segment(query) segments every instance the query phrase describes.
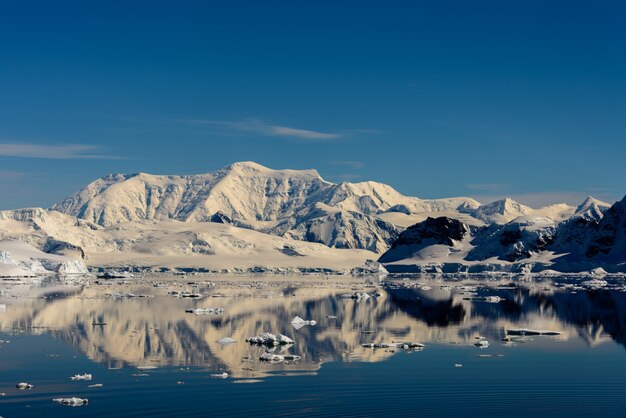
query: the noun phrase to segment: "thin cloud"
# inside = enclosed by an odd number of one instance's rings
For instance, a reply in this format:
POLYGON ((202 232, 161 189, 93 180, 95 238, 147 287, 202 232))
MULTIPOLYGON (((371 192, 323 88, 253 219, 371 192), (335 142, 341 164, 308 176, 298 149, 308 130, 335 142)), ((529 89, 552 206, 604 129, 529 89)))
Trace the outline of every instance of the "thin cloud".
POLYGON ((203 125, 210 125, 243 132, 250 132, 270 137, 281 137, 308 140, 321 141, 335 140, 347 136, 346 132, 323 132, 314 130, 297 128, 279 125, 275 125, 267 123, 261 120, 253 119, 242 121, 228 121, 210 120, 184 119, 179 122, 203 125))
POLYGON ((364 163, 360 161, 352 161, 338 160, 334 160, 329 162, 332 165, 339 166, 343 166, 350 167, 355 169, 359 169, 365 167, 365 163, 364 163))
POLYGON ((97 154, 98 147, 93 145, 75 144, 46 145, 27 143, 15 142, 13 143, 0 143, 0 157, 26 158, 45 159, 117 159, 118 157, 97 154))
POLYGON ((362 176, 355 174, 340 174, 342 175, 338 175, 330 177, 331 179, 340 181, 341 182, 345 182, 350 181, 357 180, 362 178, 362 176))

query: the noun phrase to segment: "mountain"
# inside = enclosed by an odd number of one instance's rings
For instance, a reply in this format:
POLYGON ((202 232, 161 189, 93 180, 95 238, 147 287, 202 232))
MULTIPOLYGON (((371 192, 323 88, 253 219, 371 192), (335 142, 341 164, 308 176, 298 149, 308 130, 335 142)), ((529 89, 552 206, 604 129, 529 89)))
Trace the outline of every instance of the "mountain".
POLYGON ((468 208, 461 211, 471 215, 476 218, 481 220, 488 224, 495 223, 500 224, 504 224, 517 218, 525 216, 544 217, 552 220, 558 222, 569 218, 578 212, 585 205, 589 205, 582 210, 593 208, 602 208, 611 206, 589 197, 578 209, 563 203, 549 205, 536 209, 523 205, 509 198, 505 198, 497 201, 482 205, 476 208, 468 208))
POLYGON ((136 271, 213 272, 261 271, 284 272, 346 272, 378 256, 374 253, 364 250, 330 248, 320 243, 304 242, 275 236, 218 222, 182 222, 174 220, 126 222, 106 228, 59 212, 37 208, 11 211, 0 211, 0 239, 10 239, 52 254, 47 254, 51 259, 74 260, 95 269, 115 269, 136 271))
POLYGON ((587 219, 600 220, 604 216, 604 212, 606 212, 611 206, 610 204, 600 201, 590 196, 584 200, 582 204, 577 207, 575 211, 574 216, 579 217, 583 217, 587 219))
MULTIPOLYGON (((569 218, 559 222, 547 217, 526 215, 520 216, 504 224, 494 223, 481 227, 472 226, 447 217, 434 219, 430 218, 408 228, 399 237, 379 259, 390 272, 415 271, 483 271, 487 270, 510 271, 538 271, 549 268, 561 271, 588 271, 598 267, 610 272, 626 272, 626 197, 606 210, 606 205, 592 198, 586 199, 569 218)), ((484 213, 506 215, 527 210, 508 202, 502 201, 490 206, 484 213)), ((530 213, 538 212, 529 208, 530 213)))
POLYGON ((0 239, 0 277, 32 277, 44 274, 79 275, 88 274, 88 270, 83 262, 69 257, 45 253, 30 245, 21 241, 13 239, 0 239))
POLYGON ((616 203, 607 210, 583 248, 585 256, 598 262, 602 262, 614 264, 626 265, 626 195, 622 200, 616 203))
POLYGON ((470 198, 458 198, 426 200, 404 196, 389 186, 374 182, 334 184, 323 180, 315 170, 273 170, 252 162, 239 162, 211 173, 186 176, 159 176, 141 173, 108 175, 93 182, 77 193, 54 205, 51 209, 106 227, 132 221, 175 219, 184 222, 210 222, 223 216, 235 225, 277 235, 318 242, 338 248, 360 248, 383 252, 402 228, 378 216, 393 208, 402 207, 406 213, 431 213, 455 211, 480 207, 479 203, 470 198))
POLYGON ((425 199, 404 196, 388 185, 371 181, 356 183, 333 183, 326 181, 314 170, 273 170, 251 162, 239 162, 210 173, 185 176, 165 176, 146 174, 113 174, 100 178, 48 210, 37 208, 0 212, 0 239, 20 240, 47 254, 83 261, 92 268, 102 267, 157 271, 348 271, 370 260, 380 259, 390 271, 426 271, 432 268, 449 271, 518 270, 528 271, 550 268, 573 272, 602 266, 608 271, 626 271, 624 260, 624 201, 611 205, 589 197, 577 207, 557 204, 534 209, 508 198, 482 205, 471 198, 425 199))

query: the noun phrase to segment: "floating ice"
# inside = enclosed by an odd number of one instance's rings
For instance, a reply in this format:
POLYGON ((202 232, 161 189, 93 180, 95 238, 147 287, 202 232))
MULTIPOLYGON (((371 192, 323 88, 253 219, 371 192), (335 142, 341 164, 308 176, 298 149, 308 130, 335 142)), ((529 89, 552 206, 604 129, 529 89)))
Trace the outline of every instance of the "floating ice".
POLYGON ((33 385, 25 382, 21 382, 16 385, 16 387, 20 390, 31 389, 35 386, 33 385))
POLYGON ((225 373, 211 374, 210 377, 217 378, 225 379, 229 377, 228 373, 224 372, 225 373))
POLYGON ((488 341, 484 339, 480 339, 474 343, 475 346, 482 349, 485 348, 489 347, 489 343, 488 341))
POLYGON ((231 344, 236 342, 237 340, 234 339, 230 337, 223 337, 225 338, 218 339, 217 342, 219 344, 226 345, 231 344))
POLYGON ((196 315, 207 315, 214 314, 218 315, 224 313, 224 309, 222 308, 197 308, 193 309, 186 309, 185 312, 188 313, 192 313, 196 315))
POLYGON ((253 344, 270 346, 281 345, 293 344, 294 340, 282 334, 275 335, 271 333, 266 332, 257 336, 248 338, 246 340, 247 343, 253 344))
MULTIPOLYGON (((356 299, 357 301, 361 301, 369 299, 372 295, 369 294, 364 292, 356 292, 353 294, 343 294, 339 295, 340 298, 345 299, 356 299)), ((379 296, 381 294, 377 293, 373 296, 379 296)))
POLYGON ((91 381, 92 379, 92 374, 88 374, 87 373, 80 375, 81 374, 77 374, 75 375, 70 377, 71 380, 76 381, 82 380, 87 381, 91 381))
POLYGON ((53 399, 53 402, 59 403, 63 405, 74 406, 79 406, 86 405, 89 401, 85 398, 71 397, 69 398, 57 398, 53 399))
POLYGON ((425 347, 424 344, 412 342, 401 342, 397 343, 367 343, 361 344, 362 347, 369 348, 402 348, 406 350, 417 349, 421 349, 425 347))
POLYGON ((194 298, 198 299, 203 297, 203 295, 199 293, 185 292, 187 291, 182 292, 178 291, 172 291, 168 294, 174 297, 185 298, 194 298))
POLYGON ((268 352, 265 352, 260 358, 261 361, 269 362, 274 363, 279 363, 285 361, 296 361, 301 359, 301 357, 296 355, 284 355, 276 354, 268 352))
POLYGON ((528 336, 538 336, 543 335, 550 336, 561 335, 561 332, 557 331, 542 330, 522 329, 509 329, 505 331, 507 335, 528 336))
POLYGON ((314 320, 305 320, 298 316, 296 316, 291 322, 292 326, 297 330, 303 327, 303 326, 312 325, 312 326, 317 324, 318 323, 314 320))

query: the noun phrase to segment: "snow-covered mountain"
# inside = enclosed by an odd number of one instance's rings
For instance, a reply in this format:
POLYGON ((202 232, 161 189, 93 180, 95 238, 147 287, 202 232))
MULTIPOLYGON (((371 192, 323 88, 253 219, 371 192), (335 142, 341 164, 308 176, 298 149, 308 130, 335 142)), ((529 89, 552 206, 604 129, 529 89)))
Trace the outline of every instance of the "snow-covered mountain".
POLYGON ((36 208, 11 211, 0 211, 0 253, 3 249, 3 239, 10 239, 32 248, 46 251, 51 259, 68 260, 84 263, 93 268, 104 268, 158 271, 322 271, 347 271, 377 257, 375 253, 366 250, 329 248, 323 244, 299 241, 275 236, 218 222, 182 222, 174 220, 125 222, 106 228, 59 212, 36 208))
POLYGON ((603 207, 605 210, 609 205, 589 197, 583 204, 576 208, 563 203, 550 205, 537 209, 532 208, 521 204, 509 198, 496 201, 482 205, 476 208, 468 208, 463 211, 488 224, 494 223, 501 224, 507 223, 517 218, 525 216, 544 217, 557 222, 564 220, 581 211, 597 209, 600 213, 603 207))
MULTIPOLYGON (((601 267, 608 271, 626 272, 626 197, 607 209, 607 205, 592 198, 586 199, 568 219, 557 223, 551 218, 526 215, 520 216, 504 224, 493 223, 487 226, 479 227, 464 224, 459 221, 445 217, 435 219, 430 218, 407 229, 379 259, 389 271, 482 271, 486 270, 525 271, 548 269, 556 269, 560 271, 581 271, 601 267)), ((507 201, 502 204, 489 206, 500 210, 489 212, 502 214, 507 201)), ((508 213, 527 210, 510 204, 508 213)), ((531 209, 529 213, 537 213, 531 209)))
MULTIPOLYGON (((445 265, 452 269, 502 269, 556 266, 581 269, 593 264, 618 262, 623 253, 621 233, 622 211, 618 203, 613 207, 590 197, 577 207, 561 204, 534 209, 508 198, 483 205, 470 198, 426 199, 405 196, 385 184, 370 182, 336 184, 326 181, 314 170, 273 170, 251 162, 240 162, 210 173, 185 176, 162 176, 146 174, 116 174, 102 177, 48 210, 36 208, 0 212, 0 239, 17 239, 47 253, 85 261, 93 267, 108 265, 159 268, 184 268, 216 270, 295 268, 301 270, 344 270, 362 265, 366 260, 379 258, 393 270, 404 266, 445 265)), ((608 266, 615 270, 623 267, 608 266)))
POLYGON ((384 251, 402 228, 377 216, 400 206, 409 214, 452 212, 460 213, 460 209, 469 210, 480 206, 478 202, 469 198, 456 198, 427 200, 404 196, 389 186, 374 182, 334 184, 323 180, 315 170, 273 170, 251 162, 240 162, 207 174, 184 176, 159 176, 141 173, 129 175, 116 174, 100 178, 51 209, 106 227, 131 221, 172 219, 185 222, 204 222, 214 220, 216 214, 224 215, 236 225, 276 235, 316 242, 339 248, 361 248, 379 252, 384 251))
POLYGON ((495 223, 504 224, 521 216, 540 216, 559 222, 577 213, 600 213, 609 205, 590 199, 577 208, 563 204, 552 205, 537 209, 522 205, 509 198, 483 205, 471 198, 422 199, 405 196, 388 185, 371 181, 356 183, 333 183, 326 181, 314 170, 274 170, 252 162, 239 162, 210 173, 185 176, 160 176, 141 173, 108 175, 93 182, 77 193, 54 205, 52 209, 105 227, 132 221, 159 220, 171 219, 186 222, 224 222, 274 235, 321 243, 331 247, 367 249, 376 252, 384 252, 403 229, 430 217, 444 216, 462 221, 468 225, 480 226, 495 223))
POLYGON ((64 256, 45 253, 26 243, 16 239, 0 239, 0 277, 33 277, 39 275, 54 274, 69 275, 80 274, 78 275, 88 274, 88 270, 83 261, 64 256))

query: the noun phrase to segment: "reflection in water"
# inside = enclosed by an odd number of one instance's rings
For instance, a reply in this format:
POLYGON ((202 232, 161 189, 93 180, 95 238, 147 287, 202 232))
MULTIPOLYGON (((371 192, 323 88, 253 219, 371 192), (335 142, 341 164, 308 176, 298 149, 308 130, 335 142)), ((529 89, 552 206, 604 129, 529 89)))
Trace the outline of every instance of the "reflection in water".
POLYGON ((521 328, 557 331, 562 334, 554 337, 537 337, 564 340, 580 337, 592 346, 610 339, 626 346, 626 292, 616 286, 599 289, 583 289, 565 285, 565 280, 535 282, 473 281, 444 280, 436 278, 379 282, 353 281, 299 277, 288 280, 262 281, 252 277, 234 281, 220 280, 214 285, 206 282, 195 286, 166 280, 158 285, 149 280, 122 284, 112 281, 70 287, 51 281, 34 287, 2 285, 7 289, 2 302, 9 306, 0 316, 0 330, 6 331, 48 332, 83 351, 90 358, 114 368, 125 366, 198 366, 240 378, 259 378, 271 371, 314 371, 327 361, 353 361, 376 362, 393 355, 394 349, 373 349, 361 347, 363 343, 416 342, 427 344, 446 343, 472 345, 480 335, 494 344, 501 344, 506 329, 521 328), (263 332, 282 333, 294 339, 295 344, 277 348, 278 352, 302 356, 296 363, 267 364, 258 360, 265 348, 246 344, 245 339, 263 332), (186 313, 187 308, 224 308, 224 314, 197 315, 186 313), (206 296, 198 300, 173 297, 167 293, 175 290, 201 293, 206 296), (317 321, 316 325, 296 328, 290 323, 296 316, 317 321), (358 291, 381 295, 364 299, 353 299, 340 296, 358 291), (235 343, 224 345, 217 341, 227 337, 234 339, 235 343), (129 294, 149 297, 128 297, 129 294))

